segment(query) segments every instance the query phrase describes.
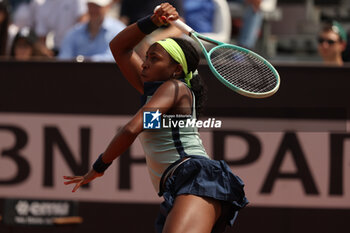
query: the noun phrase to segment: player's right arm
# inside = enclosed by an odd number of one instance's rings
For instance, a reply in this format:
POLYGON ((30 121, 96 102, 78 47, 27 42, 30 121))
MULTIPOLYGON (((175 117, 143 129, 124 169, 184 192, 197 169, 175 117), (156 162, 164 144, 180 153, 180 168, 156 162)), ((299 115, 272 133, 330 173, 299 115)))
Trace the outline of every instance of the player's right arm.
POLYGON ((143 95, 143 83, 140 78, 141 70, 142 70, 141 66, 143 62, 139 55, 134 51, 134 48, 146 35, 142 33, 136 24, 132 24, 119 33, 117 35, 110 43, 110 48, 114 58, 117 64, 123 75, 134 88, 143 95))
MULTIPOLYGON (((143 62, 139 55, 134 51, 135 46, 139 44, 146 35, 141 31, 136 23, 128 26, 122 31, 116 35, 114 39, 110 43, 110 48, 116 62, 124 76, 133 87, 139 92, 143 95, 143 83, 140 76, 142 69, 142 64, 143 62)), ((158 26, 162 25, 167 22, 160 20, 160 15, 167 14, 166 10, 161 9, 151 16, 152 21, 158 26)))

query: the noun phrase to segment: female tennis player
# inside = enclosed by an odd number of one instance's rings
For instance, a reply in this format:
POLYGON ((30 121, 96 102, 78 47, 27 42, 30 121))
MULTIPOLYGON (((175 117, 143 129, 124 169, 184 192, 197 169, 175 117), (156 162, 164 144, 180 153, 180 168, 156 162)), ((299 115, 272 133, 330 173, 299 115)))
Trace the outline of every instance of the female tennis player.
POLYGON ((111 41, 110 47, 116 61, 125 78, 144 96, 145 103, 132 119, 117 133, 105 151, 95 162, 90 172, 83 176, 67 176, 65 184, 75 183, 74 192, 81 186, 104 174, 109 165, 129 147, 138 136, 144 148, 147 164, 151 179, 155 189, 164 198, 156 224, 156 232, 175 233, 191 232, 198 233, 223 232, 227 225, 232 225, 238 211, 248 203, 243 188, 244 184, 239 177, 233 174, 227 164, 223 161, 211 160, 207 154, 199 137, 198 130, 192 127, 184 128, 175 127, 149 130, 143 129, 143 116, 145 111, 154 110, 156 118, 160 113, 170 115, 188 115, 195 118, 201 107, 202 96, 203 92, 200 85, 200 78, 195 72, 199 62, 199 56, 195 48, 187 40, 176 38, 155 42, 148 50, 144 62, 134 51, 135 46, 148 34, 165 24, 169 20, 177 20, 179 16, 175 8, 167 3, 163 3, 153 15, 142 19, 126 28, 111 41))

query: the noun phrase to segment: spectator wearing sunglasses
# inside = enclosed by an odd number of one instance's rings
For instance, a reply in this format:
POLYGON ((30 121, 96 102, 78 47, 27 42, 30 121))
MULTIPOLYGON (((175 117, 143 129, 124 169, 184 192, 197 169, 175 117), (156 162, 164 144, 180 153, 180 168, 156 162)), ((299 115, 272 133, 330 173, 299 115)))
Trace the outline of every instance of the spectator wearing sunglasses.
POLYGON ((319 54, 322 58, 325 64, 336 65, 341 66, 345 63, 342 58, 342 52, 345 50, 347 41, 347 35, 345 31, 341 25, 337 21, 333 21, 324 25, 318 37, 318 50, 319 54))

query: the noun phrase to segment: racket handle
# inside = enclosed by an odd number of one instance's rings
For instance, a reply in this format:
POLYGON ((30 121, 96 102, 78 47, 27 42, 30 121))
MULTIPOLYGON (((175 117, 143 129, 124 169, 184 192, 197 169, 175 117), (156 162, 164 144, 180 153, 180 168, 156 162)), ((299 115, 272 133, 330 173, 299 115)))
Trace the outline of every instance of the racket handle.
MULTIPOLYGON (((192 31, 195 31, 192 28, 180 20, 178 19, 176 20, 169 20, 168 22, 173 25, 177 27, 179 29, 184 33, 190 35, 192 31)), ((159 5, 155 7, 154 12, 155 14, 158 9, 159 9, 160 5, 159 5)))
POLYGON ((178 19, 173 21, 171 20, 168 21, 168 22, 173 25, 177 27, 179 29, 184 33, 188 35, 190 35, 194 30, 189 26, 180 20, 178 19))

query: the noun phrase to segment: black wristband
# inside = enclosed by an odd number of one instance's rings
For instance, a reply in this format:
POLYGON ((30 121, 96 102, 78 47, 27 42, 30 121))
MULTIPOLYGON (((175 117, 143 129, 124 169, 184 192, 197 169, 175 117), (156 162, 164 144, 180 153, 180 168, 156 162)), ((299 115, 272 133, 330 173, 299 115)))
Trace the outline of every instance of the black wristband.
POLYGON ((113 163, 111 162, 112 163, 107 163, 107 164, 103 162, 102 157, 103 154, 102 153, 94 163, 93 165, 93 169, 98 173, 104 173, 107 168, 113 163))
POLYGON ((137 23, 137 25, 141 31, 145 34, 149 34, 158 29, 158 26, 156 24, 155 25, 151 19, 151 15, 147 16, 138 20, 137 23))

